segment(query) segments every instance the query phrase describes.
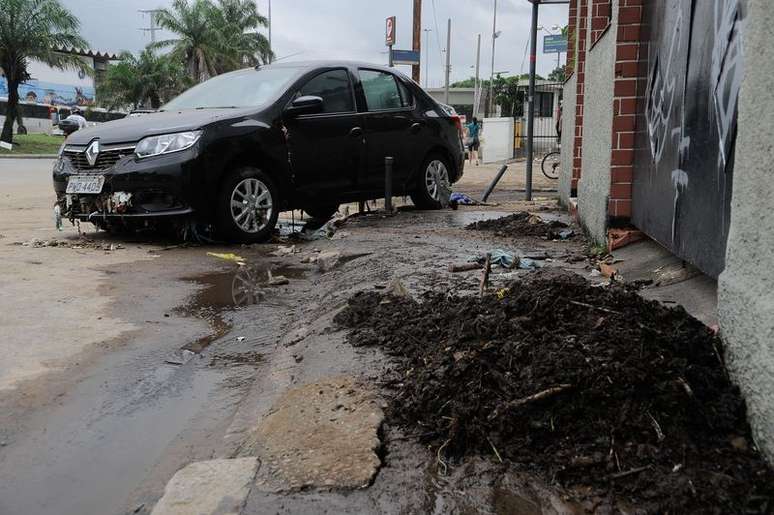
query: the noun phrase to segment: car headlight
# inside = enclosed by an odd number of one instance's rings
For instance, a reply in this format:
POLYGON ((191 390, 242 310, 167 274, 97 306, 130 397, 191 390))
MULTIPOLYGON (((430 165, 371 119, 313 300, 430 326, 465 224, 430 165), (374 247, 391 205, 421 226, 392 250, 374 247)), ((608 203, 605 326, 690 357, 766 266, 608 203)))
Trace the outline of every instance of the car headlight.
POLYGON ((175 133, 149 137, 145 138, 139 142, 135 149, 136 155, 141 158, 171 153, 181 151, 190 148, 199 140, 202 131, 189 131, 187 132, 175 133))

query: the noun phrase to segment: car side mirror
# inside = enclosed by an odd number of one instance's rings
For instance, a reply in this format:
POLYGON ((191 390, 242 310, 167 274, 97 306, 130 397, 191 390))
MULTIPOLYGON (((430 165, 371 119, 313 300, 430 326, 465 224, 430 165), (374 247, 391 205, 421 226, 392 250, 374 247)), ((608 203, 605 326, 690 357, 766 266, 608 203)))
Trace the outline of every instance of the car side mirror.
POLYGON ((295 116, 320 113, 323 109, 323 100, 321 97, 308 95, 299 97, 294 100, 285 108, 284 113, 288 116, 295 116))

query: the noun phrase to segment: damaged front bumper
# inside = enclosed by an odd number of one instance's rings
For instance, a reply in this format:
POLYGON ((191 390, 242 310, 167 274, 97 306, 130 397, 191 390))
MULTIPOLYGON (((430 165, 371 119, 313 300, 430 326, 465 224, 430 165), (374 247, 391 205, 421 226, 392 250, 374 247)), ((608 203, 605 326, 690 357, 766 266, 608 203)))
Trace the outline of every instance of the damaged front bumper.
POLYGON ((99 225, 108 225, 122 221, 190 216, 196 211, 190 200, 197 156, 194 148, 173 155, 142 159, 135 157, 133 146, 103 146, 99 156, 93 164, 87 162, 84 155, 85 148, 70 146, 65 147, 53 170, 53 183, 61 216, 72 220, 88 221, 99 225), (68 191, 68 184, 73 177, 84 179, 103 177, 102 185, 98 192, 82 193, 76 187, 68 191))

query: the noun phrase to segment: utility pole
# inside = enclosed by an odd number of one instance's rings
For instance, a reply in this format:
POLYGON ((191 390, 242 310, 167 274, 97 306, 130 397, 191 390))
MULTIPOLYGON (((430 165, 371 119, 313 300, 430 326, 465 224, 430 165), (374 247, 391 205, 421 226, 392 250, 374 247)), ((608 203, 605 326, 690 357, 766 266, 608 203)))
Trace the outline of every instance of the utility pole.
MULTIPOLYGON (((272 21, 271 4, 271 0, 268 0, 268 32, 269 50, 273 52, 272 39, 272 21)), ((271 55, 270 54, 269 60, 270 58, 270 64, 272 60, 271 55)))
POLYGON ((445 78, 444 103, 449 105, 449 92, 450 70, 451 67, 450 62, 450 53, 451 31, 451 20, 449 17, 447 25, 447 36, 446 55, 445 74, 445 78))
POLYGON ((425 88, 429 88, 429 33, 433 30, 427 28, 422 30, 425 32, 425 79, 424 77, 425 88))
POLYGON ((150 15, 149 27, 145 28, 138 29, 150 33, 151 43, 156 43, 156 32, 162 29, 157 26, 156 19, 156 15, 161 9, 151 9, 149 10, 137 10, 141 13, 150 15))
POLYGON ((534 147, 533 149, 535 103, 534 105, 537 42, 539 1, 534 1, 532 7, 532 19, 530 39, 530 69, 528 99, 527 151, 526 162, 526 201, 532 201, 532 183, 533 159, 534 147))
POLYGON ((480 66, 480 56, 481 38, 481 34, 478 34, 477 39, 476 63, 475 70, 474 95, 474 101, 473 116, 477 117, 479 113, 480 95, 480 82, 479 78, 480 66))
MULTIPOLYGON (((422 0, 413 0, 413 29, 412 48, 415 52, 419 52, 421 56, 421 22, 422 0)), ((420 84, 420 64, 412 65, 412 79, 418 84, 420 84)))
POLYGON ((491 70, 489 88, 489 93, 487 103, 486 115, 490 116, 493 110, 494 105, 493 102, 493 85, 495 65, 495 47, 498 34, 496 29, 497 7, 497 0, 494 0, 494 14, 493 18, 492 41, 491 70))

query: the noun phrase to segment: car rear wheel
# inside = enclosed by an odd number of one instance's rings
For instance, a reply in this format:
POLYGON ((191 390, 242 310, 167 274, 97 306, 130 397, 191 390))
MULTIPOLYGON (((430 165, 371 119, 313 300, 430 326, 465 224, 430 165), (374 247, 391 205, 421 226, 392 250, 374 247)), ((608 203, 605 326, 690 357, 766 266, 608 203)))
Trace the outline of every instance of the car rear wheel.
POLYGON ((259 169, 248 167, 244 167, 233 171, 224 181, 218 200, 217 224, 221 237, 233 242, 250 243, 266 241, 271 235, 277 221, 279 210, 279 192, 271 178, 259 169))
POLYGON ((447 161, 443 156, 436 154, 431 154, 426 160, 422 166, 421 171, 416 188, 410 195, 415 206, 421 209, 439 209, 443 206, 440 201, 440 195, 443 188, 439 182, 445 182, 450 185, 449 165, 447 161))
POLYGON ((312 206, 304 208, 304 212, 314 219, 326 221, 330 219, 337 212, 339 205, 335 204, 336 205, 320 206, 312 206))

